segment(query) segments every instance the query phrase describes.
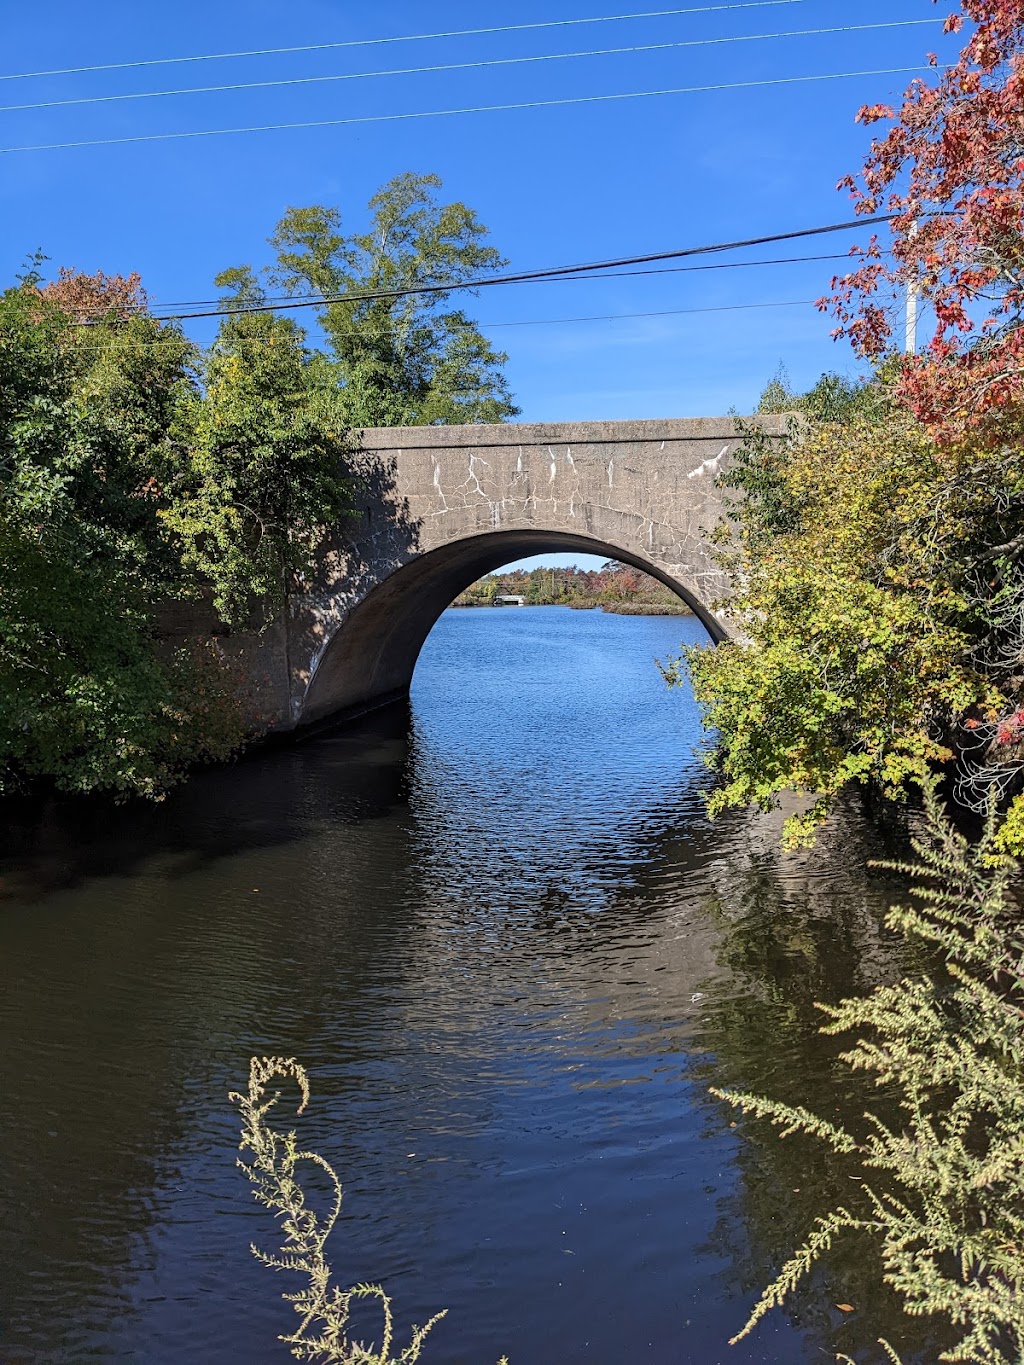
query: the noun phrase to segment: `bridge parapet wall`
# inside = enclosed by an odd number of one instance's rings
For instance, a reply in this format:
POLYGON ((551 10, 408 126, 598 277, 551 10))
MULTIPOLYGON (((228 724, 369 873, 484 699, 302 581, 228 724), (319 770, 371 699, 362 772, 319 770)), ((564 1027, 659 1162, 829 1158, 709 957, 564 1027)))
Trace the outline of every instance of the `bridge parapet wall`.
MULTIPOLYGON (((281 682, 280 730, 317 722, 401 695, 408 687, 419 650, 441 611, 474 579, 520 556, 560 550, 576 550, 620 559, 653 574, 685 597, 716 640, 728 637, 728 624, 713 608, 729 587, 714 559, 709 537, 726 510, 716 481, 739 443, 734 417, 597 423, 524 424, 368 429, 361 433, 362 454, 356 460, 367 485, 357 515, 339 530, 311 582, 289 599, 286 672, 281 682)), ((765 418, 762 423, 771 434, 785 434, 785 418, 765 418)))
POLYGON ((566 532, 606 540, 664 569, 676 565, 696 586, 698 577, 723 586, 707 552, 705 534, 723 513, 715 478, 738 442, 733 419, 691 420, 370 430, 363 433, 364 449, 397 456, 397 489, 421 529, 421 549, 427 550, 458 537, 519 528, 566 532))

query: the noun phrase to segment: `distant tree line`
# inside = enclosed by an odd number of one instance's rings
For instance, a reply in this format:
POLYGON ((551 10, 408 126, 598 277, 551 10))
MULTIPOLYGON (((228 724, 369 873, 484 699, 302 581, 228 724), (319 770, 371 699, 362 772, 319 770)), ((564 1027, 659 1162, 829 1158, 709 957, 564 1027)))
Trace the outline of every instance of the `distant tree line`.
POLYGON ((638 614, 651 614, 644 608, 666 614, 689 614, 689 610, 677 594, 653 577, 633 567, 609 560, 598 570, 586 570, 577 567, 518 569, 486 576, 469 587, 455 601, 456 606, 492 606, 497 597, 507 595, 524 597, 529 605, 558 605, 579 608, 603 608, 609 610, 636 610, 638 614))

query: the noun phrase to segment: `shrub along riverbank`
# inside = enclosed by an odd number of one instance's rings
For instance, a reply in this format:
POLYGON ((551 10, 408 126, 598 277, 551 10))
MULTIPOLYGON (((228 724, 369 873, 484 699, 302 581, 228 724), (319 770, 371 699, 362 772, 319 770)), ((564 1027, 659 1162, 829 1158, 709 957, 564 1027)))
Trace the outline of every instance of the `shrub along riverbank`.
POLYGON ((694 614, 682 601, 678 600, 674 603, 655 604, 642 602, 605 603, 600 609, 609 614, 640 616, 690 616, 694 614))
POLYGON ((788 822, 791 842, 809 840, 844 787, 868 783, 896 801, 933 769, 945 769, 957 802, 981 812, 992 795, 1010 811, 1000 837, 1006 849, 1024 854, 1024 274, 1024 174, 1021 84, 1024 36, 1020 5, 1009 0, 965 0, 945 31, 971 33, 959 59, 937 67, 934 83, 915 81, 898 112, 876 104, 860 111, 861 122, 890 124, 873 142, 861 174, 845 181, 861 214, 890 213, 891 248, 853 248, 849 271, 833 281, 834 295, 822 302, 873 372, 862 384, 826 375, 811 392, 797 396, 780 375, 762 397, 762 412, 800 411, 789 442, 768 441, 753 430, 725 482, 736 516, 721 547, 735 587, 730 607, 744 643, 691 654, 685 662, 720 742, 713 759, 721 780, 710 807, 772 805, 785 790, 811 797, 810 814, 788 822), (927 345, 906 355, 897 349, 890 303, 912 289, 926 297, 933 331, 927 345))

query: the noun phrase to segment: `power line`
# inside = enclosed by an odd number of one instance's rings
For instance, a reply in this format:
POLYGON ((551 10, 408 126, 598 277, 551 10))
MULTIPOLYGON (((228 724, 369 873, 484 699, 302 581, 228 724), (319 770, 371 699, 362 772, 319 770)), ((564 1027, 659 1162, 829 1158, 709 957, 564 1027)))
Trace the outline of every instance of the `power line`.
MULTIPOLYGON (((307 296, 274 304, 263 301, 258 303, 230 305, 190 312, 178 311, 164 315, 163 321, 179 321, 336 305, 340 304, 393 300, 408 297, 476 290, 485 287, 532 282, 570 276, 582 277, 623 267, 718 253, 774 243, 814 237, 892 221, 898 215, 888 214, 753 238, 594 262, 554 267, 461 281, 387 289, 362 291, 316 297, 307 296)), ((82 322, 80 326, 93 326, 93 322, 82 322)))
POLYGON ((216 136, 397 122, 473 114, 582 105, 676 95, 772 87, 846 79, 941 71, 943 67, 913 66, 907 67, 811 75, 606 94, 403 113, 395 113, 237 127, 150 134, 18 146, 0 148, 0 155, 9 154, 158 142, 216 136))
POLYGON ((696 39, 559 53, 486 59, 434 65, 361 72, 287 78, 165 90, 122 93, 33 102, 0 107, 0 113, 20 112, 174 97, 195 94, 221 93, 344 82, 402 76, 419 75, 555 62, 612 55, 625 55, 782 39, 843 34, 937 24, 943 21, 936 19, 911 19, 856 25, 848 25, 790 31, 696 39))
POLYGON ((324 43, 139 60, 0 75, 0 81, 41 78, 220 60, 314 52, 409 42, 446 39, 649 19, 765 8, 806 2, 806 0, 744 0, 739 3, 728 3, 664 10, 535 22, 470 29, 340 41, 324 43))
POLYGON ((642 319, 699 314, 778 308, 813 305, 816 300, 806 299, 711 306, 629 313, 610 314, 500 322, 479 322, 477 326, 491 329, 530 326, 557 325, 636 319, 642 319))
MULTIPOLYGON (((708 264, 696 266, 674 266, 637 270, 620 270, 609 274, 564 275, 541 278, 536 283, 585 282, 590 280, 621 279, 675 273, 690 273, 751 268, 769 266, 850 260, 849 253, 832 253, 820 255, 708 264)), ((223 296, 217 299, 195 300, 150 303, 150 315, 160 320, 168 320, 180 315, 173 310, 211 306, 224 303, 223 296)), ((264 296, 263 303, 271 307, 295 301, 296 295, 264 296)), ((302 296, 312 306, 322 306, 324 301, 321 295, 302 296)))
POLYGON ((395 300, 399 298, 456 292, 509 284, 530 283, 562 277, 589 277, 595 272, 614 270, 621 267, 721 252, 849 230, 866 224, 887 222, 897 215, 881 215, 868 219, 856 219, 842 223, 756 238, 582 264, 554 267, 459 282, 416 286, 389 290, 375 290, 285 301, 277 304, 260 303, 192 312, 182 312, 165 315, 176 320, 191 320, 208 317, 331 306, 335 304, 395 300))
MULTIPOLYGON (((811 306, 817 302, 813 299, 804 299, 707 306, 651 311, 505 321, 480 321, 473 323, 475 327, 485 330, 538 326, 546 326, 648 319, 677 316, 811 306)), ((357 328, 362 336, 384 336, 403 330, 395 325, 391 327, 357 328)), ((265 337, 246 337, 238 343, 242 346, 261 345, 277 345, 272 339, 265 337)), ((134 348, 142 348, 161 344, 158 337, 132 339, 128 344, 134 348)), ((326 333, 305 333, 304 341, 327 342, 332 340, 326 333)), ((85 343, 80 349, 100 351, 106 348, 96 343, 85 343)))
POLYGON ((614 279, 670 273, 685 273, 804 263, 813 263, 829 261, 850 260, 849 252, 752 261, 745 261, 696 266, 678 266, 639 270, 624 270, 609 274, 602 274, 583 276, 554 277, 554 281, 560 279, 574 280, 599 279, 614 279))

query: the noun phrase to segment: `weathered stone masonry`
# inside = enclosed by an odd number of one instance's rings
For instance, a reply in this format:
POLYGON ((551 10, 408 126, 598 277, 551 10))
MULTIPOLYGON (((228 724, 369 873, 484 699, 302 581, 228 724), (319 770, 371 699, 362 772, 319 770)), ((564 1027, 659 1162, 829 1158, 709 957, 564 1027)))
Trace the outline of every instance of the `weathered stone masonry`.
MULTIPOLYGON (((534 553, 577 550, 624 561, 654 575, 684 597, 716 640, 727 638, 728 626, 712 609, 728 588, 707 539, 725 511, 716 481, 739 442, 732 417, 628 422, 372 429, 363 432, 361 464, 368 488, 357 514, 339 528, 305 591, 291 595, 284 617, 258 640, 232 639, 251 681, 253 708, 272 729, 283 731, 362 710, 406 693, 420 649, 439 614, 469 583, 513 559, 534 553)), ((783 431, 783 419, 764 419, 770 430, 783 431)))

